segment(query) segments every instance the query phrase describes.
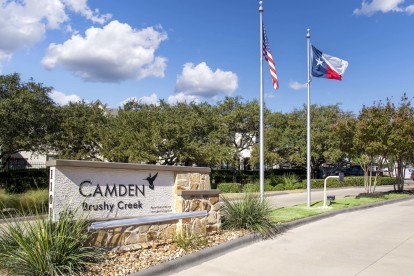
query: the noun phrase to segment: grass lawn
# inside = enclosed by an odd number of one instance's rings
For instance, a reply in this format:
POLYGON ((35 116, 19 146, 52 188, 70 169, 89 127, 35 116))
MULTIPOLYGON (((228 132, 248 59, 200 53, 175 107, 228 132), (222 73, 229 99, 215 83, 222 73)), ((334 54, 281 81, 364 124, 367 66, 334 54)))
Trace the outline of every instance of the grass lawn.
MULTIPOLYGON (((284 207, 276 209, 272 212, 272 214, 276 223, 281 223, 293 221, 298 219, 307 217, 344 208, 348 208, 365 204, 409 196, 409 194, 399 193, 390 193, 388 194, 384 194, 379 197, 362 197, 358 198, 354 197, 349 197, 337 199, 327 208, 322 208, 323 204, 323 201, 319 201, 315 202, 311 205, 311 208, 307 208, 306 204, 302 204, 289 207, 284 207)), ((327 201, 327 205, 330 203, 327 201)))

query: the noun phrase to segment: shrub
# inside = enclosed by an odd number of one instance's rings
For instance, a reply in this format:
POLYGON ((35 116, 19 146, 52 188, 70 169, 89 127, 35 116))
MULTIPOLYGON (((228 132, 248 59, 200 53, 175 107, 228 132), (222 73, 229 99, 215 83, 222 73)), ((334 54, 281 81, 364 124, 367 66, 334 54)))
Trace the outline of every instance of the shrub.
POLYGON ((279 184, 273 187, 274 192, 275 191, 280 191, 285 190, 285 188, 283 184, 279 184))
POLYGON ((296 189, 306 189, 307 187, 306 188, 306 183, 300 182, 299 182, 295 184, 294 187, 296 189))
POLYGON ((242 191, 245 193, 258 192, 260 192, 260 185, 258 184, 245 184, 243 187, 242 191))
POLYGON ((272 213, 272 209, 266 200, 261 201, 259 197, 248 193, 246 193, 242 199, 231 201, 226 198, 223 198, 223 203, 222 209, 224 218, 223 221, 223 227, 233 229, 242 229, 261 234, 264 237, 269 237, 276 233, 277 229, 273 222, 272 213))
MULTIPOLYGON (((260 192, 260 184, 258 183, 248 183, 243 186, 242 192, 247 193, 256 192, 260 192)), ((275 191, 274 187, 267 183, 264 183, 264 191, 275 191)))
POLYGON ((288 189, 292 189, 290 188, 286 188, 287 187, 294 187, 294 186, 299 180, 297 176, 295 174, 291 173, 286 173, 288 174, 284 174, 281 179, 283 184, 285 185, 285 188, 288 189))
POLYGON ((270 185, 274 187, 279 184, 283 183, 282 178, 282 176, 276 175, 270 175, 265 181, 265 183, 270 185))
POLYGON ((241 184, 237 183, 222 183, 218 185, 217 188, 219 190, 223 193, 239 193, 242 189, 242 188, 241 184))
POLYGON ((89 237, 89 233, 86 231, 88 223, 85 217, 81 217, 74 221, 73 216, 70 212, 62 212, 57 222, 52 222, 51 218, 44 218, 37 216, 36 220, 22 221, 18 223, 7 220, 0 229, 0 268, 4 269, 12 274, 21 275, 68 275, 79 274, 82 270, 84 266, 90 262, 96 253, 96 249, 88 247, 84 247, 83 244, 89 237))
POLYGON ((384 176, 386 177, 378 177, 377 181, 377 185, 392 185, 397 183, 397 178, 395 177, 388 177, 384 176))
POLYGON ((12 193, 22 193, 28 190, 32 189, 47 188, 48 186, 48 169, 28 169, 24 170, 18 170, 6 172, 0 172, 0 186, 4 188, 7 192, 12 193))
MULTIPOLYGON (((332 178, 327 180, 327 187, 338 187, 359 186, 364 186, 364 177, 362 176, 348 176, 344 178, 344 182, 342 183, 339 182, 338 179, 332 178)), ((396 182, 396 178, 392 177, 378 177, 377 181, 377 185, 391 185, 395 183, 396 182)), ((323 188, 324 186, 324 179, 311 179, 311 187, 314 188, 323 188)), ((303 184, 306 188, 306 180, 302 180, 302 186, 303 184)), ((373 185, 374 178, 372 179, 372 183, 373 185)))

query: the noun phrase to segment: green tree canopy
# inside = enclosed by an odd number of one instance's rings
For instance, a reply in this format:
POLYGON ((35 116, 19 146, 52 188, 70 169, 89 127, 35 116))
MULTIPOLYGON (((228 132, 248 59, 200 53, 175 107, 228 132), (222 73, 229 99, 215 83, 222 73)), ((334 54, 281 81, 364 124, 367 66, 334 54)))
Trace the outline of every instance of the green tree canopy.
POLYGON ((59 108, 59 113, 57 122, 59 129, 53 136, 50 142, 53 148, 56 153, 58 158, 64 159, 85 160, 102 160, 102 157, 100 153, 101 147, 101 134, 108 121, 108 116, 105 112, 105 108, 99 101, 94 103, 87 103, 84 101, 72 103, 59 108))
POLYGON ((225 148, 225 133, 222 128, 216 109, 207 103, 196 104, 178 103, 173 106, 162 100, 159 105, 147 105, 134 102, 127 103, 124 107, 119 110, 118 116, 111 119, 108 127, 104 134, 103 149, 104 156, 110 160, 116 161, 133 162, 159 163, 167 165, 183 164, 188 165, 194 163, 208 165, 215 165, 228 157, 229 148, 225 148))
MULTIPOLYGON (((256 141, 259 137, 259 105, 257 101, 249 101, 244 103, 240 97, 226 97, 224 101, 218 103, 217 110, 223 129, 226 134, 226 145, 232 152, 232 162, 235 167, 239 168, 240 155, 243 150, 249 149, 255 145, 256 141)), ((267 109, 265 112, 269 113, 267 109)))
POLYGON ((55 131, 55 125, 56 106, 49 96, 52 88, 43 86, 43 84, 34 82, 31 78, 27 83, 21 80, 19 74, 13 74, 0 76, 0 152, 0 160, 4 157, 22 151, 30 151, 40 153, 45 153, 49 148, 47 141, 47 137, 55 131))

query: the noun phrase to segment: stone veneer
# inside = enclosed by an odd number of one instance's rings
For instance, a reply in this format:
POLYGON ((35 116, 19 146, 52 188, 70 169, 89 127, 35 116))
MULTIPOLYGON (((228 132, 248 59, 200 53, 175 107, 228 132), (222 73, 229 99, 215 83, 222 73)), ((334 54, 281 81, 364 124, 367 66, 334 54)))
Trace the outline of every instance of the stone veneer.
POLYGON ((221 227, 221 220, 219 194, 219 190, 211 190, 209 173, 205 172, 200 173, 190 172, 186 172, 184 168, 182 172, 175 172, 175 181, 173 189, 174 197, 174 213, 201 211, 206 210, 209 214, 205 217, 199 217, 179 219, 147 225, 138 225, 108 229, 97 230, 93 232, 89 244, 97 246, 108 247, 120 246, 152 242, 163 240, 173 239, 177 234, 190 232, 192 236, 207 235, 213 232, 220 231, 221 227))

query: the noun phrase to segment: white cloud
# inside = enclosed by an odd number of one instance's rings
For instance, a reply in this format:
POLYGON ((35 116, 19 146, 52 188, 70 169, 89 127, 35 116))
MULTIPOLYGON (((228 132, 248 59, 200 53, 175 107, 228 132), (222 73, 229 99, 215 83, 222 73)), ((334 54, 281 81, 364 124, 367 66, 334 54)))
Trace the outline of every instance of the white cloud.
POLYGON ((194 95, 187 95, 183 93, 178 93, 178 94, 171 96, 170 95, 167 101, 167 102, 172 105, 183 102, 190 103, 192 102, 199 103, 200 101, 198 97, 194 95))
POLYGON ((410 5, 406 7, 405 10, 409 15, 413 14, 414 12, 414 5, 410 5))
POLYGON ((66 11, 68 9, 85 17, 94 22, 102 23, 111 16, 108 14, 100 15, 98 11, 92 12, 87 5, 86 0, 0 0, 0 62, 11 58, 14 52, 24 48, 28 48, 32 46, 43 39, 48 29, 59 29, 62 25, 67 23, 70 19, 66 11))
POLYGON ((149 96, 145 96, 141 97, 138 101, 143 104, 152 105, 157 105, 158 103, 158 96, 154 93, 149 96))
POLYGON ((354 14, 361 15, 365 15, 370 16, 377 12, 387 13, 388 12, 405 12, 411 15, 414 11, 414 6, 412 5, 405 7, 401 6, 404 2, 404 0, 372 0, 371 2, 367 2, 366 0, 362 1, 361 8, 357 9, 354 10, 354 14))
POLYGON ((78 34, 74 34, 71 38, 62 44, 50 44, 46 54, 42 61, 43 65, 48 69, 52 69, 59 65, 61 65, 86 81, 117 82, 128 79, 140 79, 152 76, 157 77, 164 77, 164 71, 166 67, 166 58, 153 55, 156 49, 157 50, 161 42, 167 39, 167 34, 163 31, 161 27, 156 29, 152 27, 139 30, 133 29, 127 24, 123 24, 117 21, 113 21, 102 28, 90 27, 85 33, 84 37, 78 34))
POLYGON ((305 83, 303 84, 296 81, 290 81, 289 86, 291 89, 295 90, 299 90, 307 88, 307 83, 305 83))
POLYGON ((81 101, 81 98, 75 94, 67 95, 61 92, 54 90, 53 90, 50 95, 51 99, 56 103, 61 106, 66 105, 70 102, 77 102, 81 101))
POLYGON ((63 4, 64 3, 74 12, 80 14, 89 20, 90 20, 95 23, 103 24, 113 16, 110 14, 100 14, 99 9, 97 9, 93 11, 89 8, 87 4, 87 0, 63 0, 63 4))
POLYGON ((135 97, 130 97, 126 99, 119 104, 120 107, 121 105, 121 107, 125 105, 126 103, 131 102, 138 102, 137 98, 135 97))
POLYGON ((144 96, 138 99, 136 98, 138 97, 130 97, 126 99, 120 103, 120 106, 124 106, 127 103, 133 101, 131 102, 136 102, 147 105, 158 105, 159 103, 158 96, 154 93, 149 96, 144 96))
POLYGON ((238 78, 236 74, 230 71, 222 71, 220 68, 213 72, 204 61, 196 66, 192 63, 186 63, 180 76, 178 76, 175 89, 176 93, 188 96, 200 96, 206 98, 213 98, 220 94, 230 95, 238 88, 238 78))

